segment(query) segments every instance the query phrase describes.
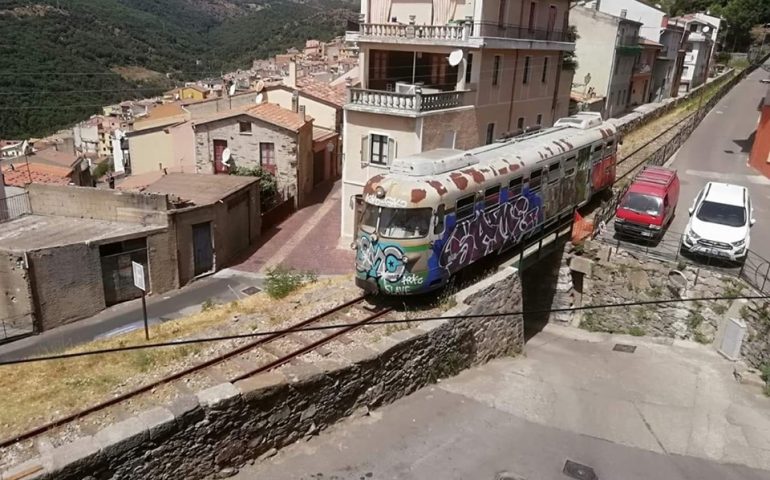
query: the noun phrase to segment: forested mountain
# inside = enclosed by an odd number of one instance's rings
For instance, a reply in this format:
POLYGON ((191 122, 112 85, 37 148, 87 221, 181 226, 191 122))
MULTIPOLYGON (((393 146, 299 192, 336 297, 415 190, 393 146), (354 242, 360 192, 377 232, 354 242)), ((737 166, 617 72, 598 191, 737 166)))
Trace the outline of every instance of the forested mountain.
POLYGON ((5 0, 0 3, 0 138, 19 138, 47 134, 99 111, 98 106, 124 99, 155 94, 177 81, 206 77, 240 66, 248 66, 252 59, 278 53, 291 46, 301 46, 307 38, 328 39, 343 32, 347 20, 355 18, 359 3, 351 0, 5 0))

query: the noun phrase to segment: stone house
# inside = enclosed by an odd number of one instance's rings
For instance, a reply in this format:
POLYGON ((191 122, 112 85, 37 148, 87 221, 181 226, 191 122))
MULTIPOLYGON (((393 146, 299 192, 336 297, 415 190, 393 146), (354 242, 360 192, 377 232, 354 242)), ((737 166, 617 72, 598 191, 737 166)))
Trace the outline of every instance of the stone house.
POLYGON ((93 315, 109 306, 142 296, 133 283, 132 260, 145 266, 149 294, 158 294, 181 287, 194 279, 225 267, 258 240, 261 224, 258 181, 250 177, 153 173, 160 178, 129 177, 123 186, 134 191, 37 184, 27 186, 28 207, 25 213, 2 222, 0 230, 0 318, 5 336, 10 337, 41 332, 93 315))
POLYGON ((242 108, 232 109, 193 121, 197 171, 201 173, 228 174, 233 168, 242 167, 251 168, 260 167, 274 174, 276 178, 278 190, 284 200, 293 198, 296 208, 304 205, 314 186, 313 151, 313 119, 306 115, 303 107, 296 112, 271 103, 262 103, 242 108), (231 156, 226 159, 227 150, 231 156))

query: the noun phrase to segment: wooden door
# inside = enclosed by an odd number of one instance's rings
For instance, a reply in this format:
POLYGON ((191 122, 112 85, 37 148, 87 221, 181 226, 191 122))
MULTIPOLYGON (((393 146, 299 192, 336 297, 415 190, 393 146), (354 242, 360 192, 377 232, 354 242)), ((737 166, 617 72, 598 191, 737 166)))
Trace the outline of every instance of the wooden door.
POLYGON ((214 162, 214 169, 215 173, 228 173, 228 167, 222 163, 224 150, 227 148, 227 140, 213 140, 214 162))
POLYGON ((210 271, 213 269, 213 247, 211 237, 211 222, 196 224, 192 226, 193 240, 194 275, 197 276, 210 271))

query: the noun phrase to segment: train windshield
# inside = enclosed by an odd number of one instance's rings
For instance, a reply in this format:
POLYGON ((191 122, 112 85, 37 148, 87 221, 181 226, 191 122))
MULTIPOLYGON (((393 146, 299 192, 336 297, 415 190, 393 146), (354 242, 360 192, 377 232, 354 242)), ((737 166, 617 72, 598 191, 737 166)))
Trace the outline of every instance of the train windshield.
POLYGON ((360 227, 362 230, 368 233, 373 233, 377 227, 377 223, 380 207, 375 206, 367 203, 368 204, 364 204, 364 210, 361 218, 360 227))
POLYGON ((400 208, 378 207, 370 204, 366 204, 360 223, 361 229, 368 233, 372 233, 376 230, 383 237, 394 239, 400 239, 421 238, 427 236, 430 226, 432 209, 428 208, 410 209, 400 208))

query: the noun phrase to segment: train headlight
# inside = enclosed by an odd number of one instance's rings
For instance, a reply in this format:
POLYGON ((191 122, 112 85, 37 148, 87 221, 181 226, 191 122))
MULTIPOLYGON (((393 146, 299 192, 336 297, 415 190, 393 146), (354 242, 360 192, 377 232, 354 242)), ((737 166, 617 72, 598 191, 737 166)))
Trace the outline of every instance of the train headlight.
POLYGON ((376 197, 379 198, 384 198, 386 193, 384 189, 380 186, 378 186, 375 191, 376 197))
POLYGON ((409 260, 408 256, 404 255, 402 258, 402 262, 405 264, 407 264, 409 260))
POLYGON ((350 245, 350 247, 352 250, 356 250, 357 248, 357 243, 356 241, 352 241, 350 245))

